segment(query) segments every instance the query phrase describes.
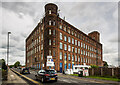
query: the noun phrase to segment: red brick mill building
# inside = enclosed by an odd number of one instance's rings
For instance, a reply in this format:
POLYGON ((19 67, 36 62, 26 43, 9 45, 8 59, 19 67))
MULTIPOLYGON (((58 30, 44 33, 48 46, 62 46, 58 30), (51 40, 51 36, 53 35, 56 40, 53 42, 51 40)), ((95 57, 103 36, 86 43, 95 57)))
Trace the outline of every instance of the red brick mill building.
POLYGON ((51 55, 53 59, 55 66, 51 68, 54 68, 58 71, 62 72, 64 70, 68 69, 72 69, 73 65, 81 65, 84 63, 86 63, 86 65, 93 65, 102 66, 102 45, 100 42, 100 33, 96 31, 94 31, 88 34, 88 35, 84 33, 67 22, 63 19, 60 18, 58 13, 58 9, 57 5, 53 4, 54 3, 50 3, 45 5, 45 16, 38 24, 28 37, 27 36, 26 43, 26 67, 32 67, 38 69, 43 69, 50 68, 46 66, 47 56, 51 55))

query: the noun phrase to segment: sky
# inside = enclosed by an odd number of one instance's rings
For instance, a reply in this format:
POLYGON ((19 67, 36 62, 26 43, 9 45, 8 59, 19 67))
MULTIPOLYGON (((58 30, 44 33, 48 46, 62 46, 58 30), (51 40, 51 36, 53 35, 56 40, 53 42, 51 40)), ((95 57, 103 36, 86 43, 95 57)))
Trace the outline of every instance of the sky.
MULTIPOLYGON (((13 64, 17 61, 21 61, 20 62, 23 66, 25 63, 25 40, 27 37, 40 21, 40 19, 42 19, 44 15, 44 5, 50 2, 54 2, 58 7, 59 10, 60 8, 60 16, 61 18, 65 17, 65 20, 83 32, 87 34, 93 31, 98 31, 100 34, 100 41, 103 46, 103 60, 108 62, 109 65, 113 65, 118 66, 118 2, 113 2, 112 0, 109 2, 87 2, 87 0, 84 2, 79 2, 71 1, 73 0, 63 2, 55 1, 49 1, 49 2, 45 1, 37 0, 35 3, 34 0, 26 0, 26 2, 23 0, 19 1, 21 0, 4 0, 4 3, 2 0, 0 3, 0 22, 1 26, 0 27, 0 39, 2 40, 0 43, 0 59, 6 59, 7 53, 6 55, 7 49, 7 32, 11 31, 10 38, 10 47, 9 64, 13 64)), ((96 0, 91 0, 94 1, 96 0)))

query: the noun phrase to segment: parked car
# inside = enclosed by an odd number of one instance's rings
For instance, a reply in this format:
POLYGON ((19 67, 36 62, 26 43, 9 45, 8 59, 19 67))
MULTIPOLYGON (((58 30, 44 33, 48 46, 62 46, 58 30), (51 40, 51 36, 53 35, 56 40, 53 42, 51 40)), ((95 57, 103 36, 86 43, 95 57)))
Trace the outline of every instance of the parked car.
POLYGON ((41 82, 50 81, 57 81, 58 77, 56 73, 55 74, 55 70, 42 70, 38 71, 36 75, 35 74, 36 80, 41 80, 41 82))
POLYGON ((30 74, 30 72, 28 68, 21 68, 20 71, 21 74, 30 74))

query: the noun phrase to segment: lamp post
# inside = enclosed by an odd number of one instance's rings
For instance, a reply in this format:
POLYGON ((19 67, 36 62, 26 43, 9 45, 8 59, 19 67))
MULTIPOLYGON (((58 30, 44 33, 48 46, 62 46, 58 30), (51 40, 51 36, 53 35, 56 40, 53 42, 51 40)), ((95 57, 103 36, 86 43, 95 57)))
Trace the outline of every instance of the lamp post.
POLYGON ((8 67, 9 55, 9 34, 11 34, 11 32, 8 32, 8 36, 7 47, 7 65, 8 67))

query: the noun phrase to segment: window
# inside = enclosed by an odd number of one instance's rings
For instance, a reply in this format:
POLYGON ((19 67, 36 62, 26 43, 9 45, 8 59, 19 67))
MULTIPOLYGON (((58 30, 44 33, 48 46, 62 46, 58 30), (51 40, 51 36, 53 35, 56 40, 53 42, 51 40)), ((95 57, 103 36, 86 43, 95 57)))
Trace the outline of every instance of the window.
POLYGON ((80 41, 78 41, 78 46, 80 46, 80 41))
POLYGON ((64 53, 64 59, 66 62, 67 58, 67 53, 64 53))
POLYGON ((80 40, 80 35, 78 33, 78 37, 80 40))
POLYGON ((39 43, 40 41, 40 35, 39 37, 39 43))
POLYGON ((81 62, 83 62, 83 58, 81 56, 81 62))
POLYGON ((43 32, 41 35, 41 40, 43 40, 43 32))
POLYGON ((68 37, 68 42, 71 43, 70 37, 68 37))
POLYGON ((87 50, 86 52, 86 57, 87 55, 87 50))
POLYGON ((66 25, 64 28, 64 31, 66 31, 66 25))
POLYGON ((55 40, 53 40, 53 45, 55 45, 55 40))
POLYGON ((60 52, 60 60, 62 60, 62 52, 60 52))
POLYGON ((51 14, 51 10, 49 10, 49 14, 51 14))
POLYGON ((72 38, 72 44, 74 44, 74 38, 72 38))
POLYGON ((72 47, 72 52, 74 52, 74 47, 72 47))
POLYGON ((81 43, 81 48, 82 46, 82 41, 81 43))
POLYGON ((86 45, 85 44, 84 42, 84 49, 86 45))
POLYGON ((79 55, 78 60, 80 63, 80 57, 79 55))
POLYGON ((55 35, 55 30, 53 30, 53 35, 55 35))
POLYGON ((84 64, 85 62, 85 57, 84 59, 84 64))
POLYGON ((55 50, 53 50, 53 55, 55 58, 55 50))
POLYGON ((87 62, 87 57, 86 59, 86 64, 87 62))
POLYGON ((75 34, 75 38, 77 36, 76 32, 75 34))
POLYGON ((72 35, 74 35, 73 31, 72 30, 72 35))
POLYGON ((64 44, 64 50, 67 50, 67 46, 68 45, 64 44))
POLYGON ((70 55, 69 53, 68 55, 68 60, 70 61, 71 60, 70 55))
POLYGON ((49 22, 49 25, 51 25, 51 19, 49 22))
POLYGON ((39 52, 40 50, 40 44, 39 46, 39 52))
POLYGON ((85 56, 85 52, 84 50, 84 54, 85 56))
POLYGON ((49 40, 49 45, 51 45, 51 40, 49 40))
POLYGON ((71 51, 71 47, 72 46, 68 45, 68 51, 71 51))
POLYGON ((74 55, 72 55, 72 62, 74 62, 74 55))
POLYGON ((43 50, 43 43, 41 46, 41 50, 43 50))
POLYGON ((80 54, 80 49, 78 47, 78 54, 80 54))
POLYGON ((60 49, 62 49, 62 42, 60 42, 60 49))
POLYGON ((62 25, 59 25, 59 29, 62 29, 62 25))
POLYGON ((75 48, 75 53, 77 53, 77 48, 75 48))
POLYGON ((49 55, 51 55, 51 50, 49 50, 49 55))
POLYGON ((83 54, 83 50, 81 48, 81 54, 83 54))
POLYGON ((60 33, 60 40, 62 40, 62 33, 60 33))
POLYGON ((77 55, 75 55, 75 61, 77 61, 77 55))
POLYGON ((65 34, 64 39, 64 41, 67 41, 67 36, 65 34))
POLYGON ((54 27, 55 25, 55 20, 53 23, 54 27))
POLYGON ((43 60, 43 52, 41 55, 41 60, 43 60))
POLYGON ((75 44, 77 47, 77 40, 75 40, 75 44))
POLYGON ((70 35, 70 29, 68 27, 68 32, 70 35))
POLYGON ((51 29, 49 29, 49 35, 51 35, 51 29))

